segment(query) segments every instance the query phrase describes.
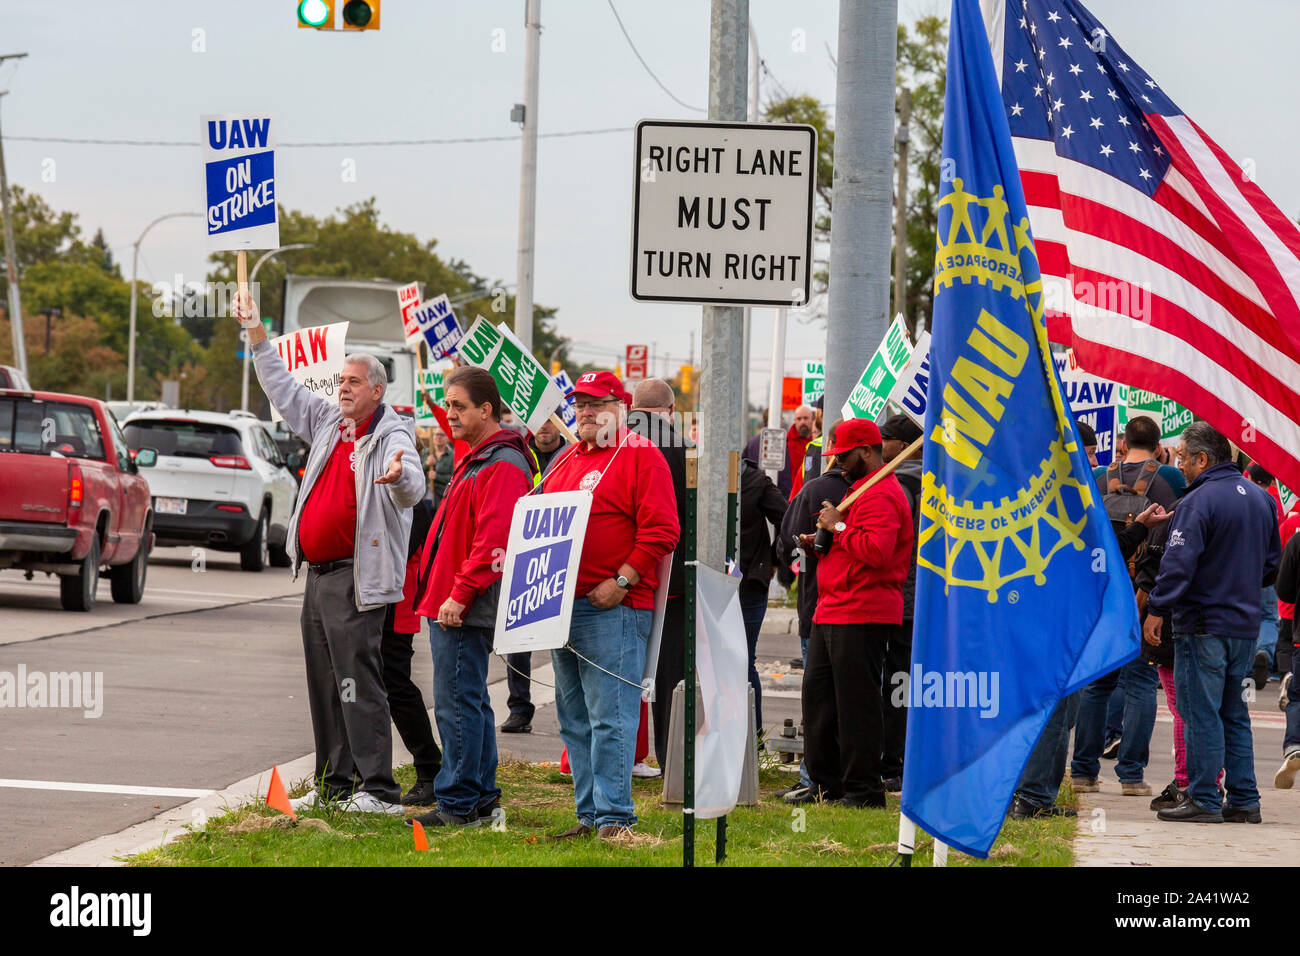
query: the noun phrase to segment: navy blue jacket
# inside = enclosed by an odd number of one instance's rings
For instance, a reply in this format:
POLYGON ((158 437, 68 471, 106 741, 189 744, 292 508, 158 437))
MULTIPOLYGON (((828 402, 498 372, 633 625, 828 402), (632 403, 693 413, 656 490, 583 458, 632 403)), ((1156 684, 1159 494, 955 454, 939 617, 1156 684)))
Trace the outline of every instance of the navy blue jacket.
POLYGON ((1221 637, 1257 640, 1262 616, 1261 588, 1275 581, 1279 561, 1280 543, 1277 511, 1269 494, 1242 475, 1233 463, 1223 463, 1206 470, 1192 484, 1174 512, 1158 576, 1148 601, 1148 612, 1167 617, 1171 611, 1175 634, 1210 634, 1221 637))

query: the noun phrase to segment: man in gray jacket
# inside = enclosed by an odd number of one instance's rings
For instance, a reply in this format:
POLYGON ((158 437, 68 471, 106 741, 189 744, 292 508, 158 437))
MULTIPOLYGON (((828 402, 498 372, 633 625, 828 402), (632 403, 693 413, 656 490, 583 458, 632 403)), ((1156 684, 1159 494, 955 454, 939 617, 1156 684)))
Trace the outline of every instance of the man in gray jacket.
POLYGON ((267 396, 293 430, 311 446, 286 543, 295 578, 303 561, 309 565, 301 621, 316 757, 314 790, 292 802, 297 810, 338 799, 347 810, 401 814, 400 791, 393 777, 390 714, 382 673, 381 643, 386 606, 402 599, 412 507, 424 497, 426 484, 414 443, 413 424, 382 401, 388 380, 384 368, 372 355, 347 355, 335 405, 296 382, 267 338, 251 298, 243 296, 235 315, 247 332, 258 378, 267 396))

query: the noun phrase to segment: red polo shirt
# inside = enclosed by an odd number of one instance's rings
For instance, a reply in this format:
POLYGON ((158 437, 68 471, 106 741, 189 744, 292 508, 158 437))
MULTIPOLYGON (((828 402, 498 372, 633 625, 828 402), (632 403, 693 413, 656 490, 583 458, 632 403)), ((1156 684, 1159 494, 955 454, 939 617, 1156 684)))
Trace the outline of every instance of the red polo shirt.
MULTIPOLYGON (((300 552, 309 563, 321 563, 354 557, 357 503, 355 481, 355 441, 347 441, 347 419, 339 427, 340 437, 321 474, 313 485, 299 519, 298 534, 300 552)), ((354 437, 366 434, 374 418, 373 414, 352 432, 354 437)))

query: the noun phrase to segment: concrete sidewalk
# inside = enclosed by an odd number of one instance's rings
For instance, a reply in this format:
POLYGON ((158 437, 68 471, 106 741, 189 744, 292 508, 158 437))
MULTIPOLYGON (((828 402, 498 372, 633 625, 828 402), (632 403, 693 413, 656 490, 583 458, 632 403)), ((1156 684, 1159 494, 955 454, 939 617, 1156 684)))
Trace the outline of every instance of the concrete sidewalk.
MULTIPOLYGON (((1283 791, 1272 789, 1273 775, 1281 762, 1285 720, 1277 706, 1280 684, 1272 680, 1250 706, 1257 782, 1261 796, 1262 825, 1161 823, 1149 806, 1152 797, 1122 797, 1112 761, 1102 760, 1101 792, 1080 794, 1078 833, 1074 842, 1077 866, 1293 866, 1300 857, 1300 789, 1283 791)), ((1173 778, 1172 720, 1161 693, 1146 779, 1156 794, 1173 778)))

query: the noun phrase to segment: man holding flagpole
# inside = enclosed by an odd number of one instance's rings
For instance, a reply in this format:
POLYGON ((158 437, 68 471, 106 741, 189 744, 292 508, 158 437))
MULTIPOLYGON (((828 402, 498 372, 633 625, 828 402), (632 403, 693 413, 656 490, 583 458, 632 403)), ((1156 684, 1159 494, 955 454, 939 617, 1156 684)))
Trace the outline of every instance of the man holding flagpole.
POLYGON ((918 543, 915 622, 902 805, 903 814, 942 841, 972 855, 986 857, 1000 829, 1022 769, 1059 699, 1135 656, 1139 647, 1137 608, 1116 538, 1100 502, 1077 431, 1063 400, 1047 339, 1042 282, 1005 110, 977 0, 955 0, 951 19, 943 150, 946 167, 938 206, 936 278, 918 543))

